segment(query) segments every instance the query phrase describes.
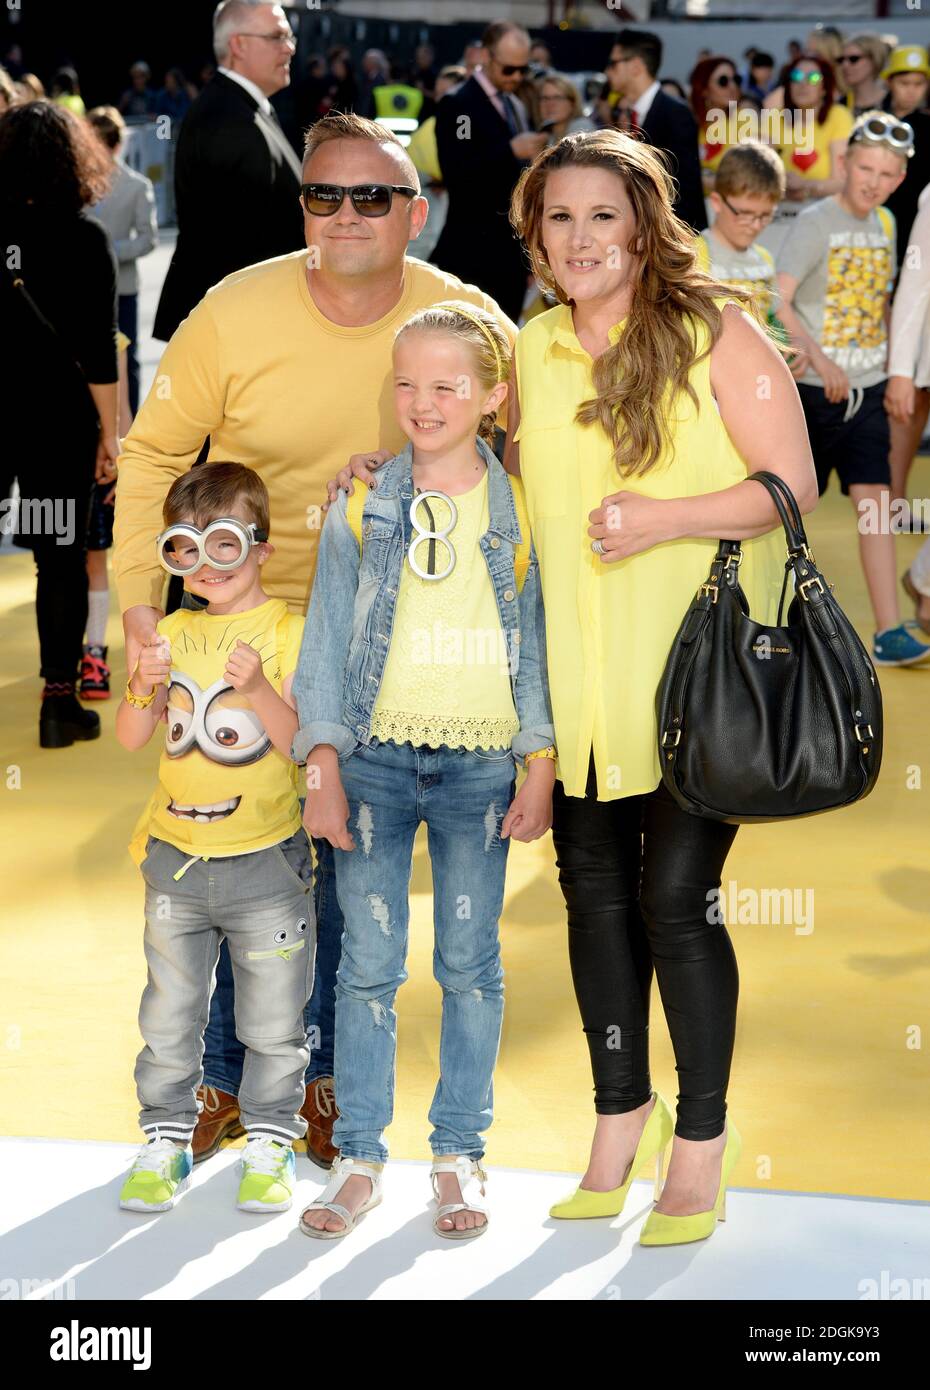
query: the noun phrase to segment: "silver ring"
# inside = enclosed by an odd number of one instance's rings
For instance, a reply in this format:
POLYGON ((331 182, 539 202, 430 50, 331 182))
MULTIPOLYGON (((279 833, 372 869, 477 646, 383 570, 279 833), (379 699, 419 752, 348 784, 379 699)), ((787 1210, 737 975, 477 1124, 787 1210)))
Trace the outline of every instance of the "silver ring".
POLYGON ((603 543, 599 538, 591 543, 591 550, 602 556, 605 553, 603 543))

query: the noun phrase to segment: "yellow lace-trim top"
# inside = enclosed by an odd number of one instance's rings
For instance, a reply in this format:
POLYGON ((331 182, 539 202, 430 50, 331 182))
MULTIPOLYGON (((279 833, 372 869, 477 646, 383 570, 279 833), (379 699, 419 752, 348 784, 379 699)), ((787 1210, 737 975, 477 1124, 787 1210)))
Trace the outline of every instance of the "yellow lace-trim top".
POLYGON ((441 573, 448 566, 451 544, 457 561, 450 575, 442 580, 421 579, 411 568, 405 556, 401 572, 391 644, 371 722, 371 735, 379 740, 418 745, 490 749, 509 747, 519 726, 511 691, 507 646, 490 577, 478 543, 489 524, 487 472, 480 483, 466 493, 453 497, 457 515, 454 525, 447 501, 431 496, 417 510, 422 528, 431 527, 426 504, 432 514, 432 529, 441 535, 433 541, 433 557, 428 539, 417 543, 415 561, 423 571, 441 573))

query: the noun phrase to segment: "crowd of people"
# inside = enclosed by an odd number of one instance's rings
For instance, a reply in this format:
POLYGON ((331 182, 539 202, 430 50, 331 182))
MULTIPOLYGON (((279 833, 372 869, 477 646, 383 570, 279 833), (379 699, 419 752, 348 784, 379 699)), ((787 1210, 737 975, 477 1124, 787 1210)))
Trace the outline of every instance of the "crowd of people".
POLYGON ((685 814, 663 785, 653 698, 672 639, 721 535, 744 542, 741 582, 759 622, 775 625, 785 552, 772 501, 746 474, 774 470, 808 513, 836 473, 856 512, 858 547, 874 613, 873 663, 896 668, 930 660, 930 540, 903 579, 916 616, 900 620, 894 526, 865 524, 903 498, 930 401, 930 257, 905 254, 929 242, 926 50, 819 28, 780 65, 768 53, 700 54, 686 88, 662 75, 662 42, 645 30, 621 29, 593 82, 556 71, 547 48, 510 21, 496 21, 448 68, 423 44, 407 69, 370 49, 356 74, 347 49, 310 59, 295 91, 306 135, 296 151, 270 99, 292 83, 293 31, 279 6, 224 0, 214 18, 215 71, 194 99, 182 72, 154 96, 143 63, 118 103, 83 114, 74 73, 47 100, 19 76, 0 120, 0 239, 18 252, 0 285, 20 352, 3 382, 7 472, 19 476, 20 538, 36 556, 44 748, 99 736, 100 718, 80 701, 110 696, 104 629, 110 539, 130 676, 117 711, 116 736, 129 749, 164 734, 159 780, 131 842, 146 885, 146 984, 136 1076, 145 1143, 120 1195, 127 1210, 165 1211, 189 1185, 191 1167, 245 1130, 239 1208, 275 1213, 292 1203, 295 1139, 333 1178, 299 1224, 313 1238, 342 1238, 380 1198, 393 1103, 396 990, 404 980, 412 837, 427 822, 434 878, 436 974, 443 991, 441 1073, 430 1114, 437 1235, 468 1240, 487 1229, 487 1212, 465 1189, 481 1182, 503 1005, 498 934, 509 842, 552 834, 567 908, 572 975, 591 1056, 597 1124, 587 1173, 553 1216, 615 1216, 639 1170, 673 1143, 667 1179, 640 1238, 645 1245, 701 1240, 712 1232, 741 1142, 725 1108, 737 1017, 737 965, 726 930, 705 913, 737 828, 685 814), (157 242, 151 187, 119 158, 126 122, 173 102, 181 116, 175 173, 178 237, 154 325, 166 345, 156 386, 139 401, 136 264, 157 242), (657 974, 679 1071, 678 1114, 650 1085, 647 1040, 652 973, 657 974), (500 636, 505 663, 421 649, 435 630, 500 636), (68 539, 27 525, 49 494, 77 520, 68 539), (410 253, 441 200, 441 230, 427 260, 410 253), (30 448, 52 398, 60 449, 30 448))

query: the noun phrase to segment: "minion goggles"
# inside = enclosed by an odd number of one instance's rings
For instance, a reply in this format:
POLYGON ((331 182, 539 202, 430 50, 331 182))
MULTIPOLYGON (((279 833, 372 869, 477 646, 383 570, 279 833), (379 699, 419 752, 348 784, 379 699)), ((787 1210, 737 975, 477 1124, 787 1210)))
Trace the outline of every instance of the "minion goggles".
POLYGON ((887 113, 876 113, 863 118, 854 126, 848 141, 848 147, 861 143, 886 146, 910 159, 914 153, 914 134, 911 126, 887 113))
POLYGON ((214 569, 226 572, 241 568, 248 556, 252 546, 268 540, 268 531, 251 522, 247 524, 235 518, 223 517, 213 521, 203 529, 189 523, 177 523, 167 528, 156 539, 157 558, 164 569, 171 575, 188 575, 208 563, 214 569))

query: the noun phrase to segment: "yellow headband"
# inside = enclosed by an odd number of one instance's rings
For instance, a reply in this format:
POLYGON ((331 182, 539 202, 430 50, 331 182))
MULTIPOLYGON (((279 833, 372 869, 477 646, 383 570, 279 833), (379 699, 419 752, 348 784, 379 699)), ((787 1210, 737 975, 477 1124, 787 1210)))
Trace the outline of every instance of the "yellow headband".
POLYGON ((503 379, 502 364, 499 348, 494 337, 487 326, 479 318, 457 304, 439 303, 432 307, 439 309, 444 309, 458 314, 472 322, 481 330, 494 352, 497 373, 496 384, 500 384, 503 379))

